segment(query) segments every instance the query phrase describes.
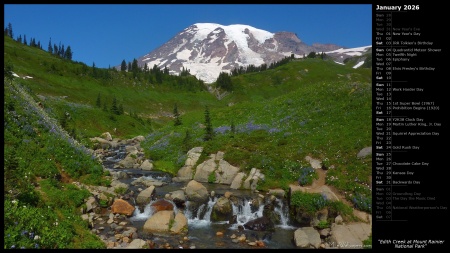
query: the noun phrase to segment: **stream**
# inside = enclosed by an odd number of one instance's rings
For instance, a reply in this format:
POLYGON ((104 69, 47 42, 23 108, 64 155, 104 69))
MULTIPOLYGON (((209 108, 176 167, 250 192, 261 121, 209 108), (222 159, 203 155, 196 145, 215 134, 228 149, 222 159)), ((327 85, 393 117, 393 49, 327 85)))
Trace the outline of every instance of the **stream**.
MULTIPOLYGON (((244 224, 249 221, 263 216, 265 203, 261 203, 256 207, 251 201, 261 196, 261 193, 255 193, 248 190, 236 190, 230 189, 229 185, 203 183, 210 194, 213 190, 215 195, 209 197, 209 202, 192 209, 192 204, 188 199, 181 208, 169 200, 173 204, 175 213, 182 212, 188 220, 188 235, 169 235, 165 236, 148 235, 143 231, 143 227, 148 218, 153 215, 152 203, 164 198, 166 194, 186 187, 188 182, 173 182, 170 174, 159 171, 146 171, 138 169, 124 169, 114 168, 115 164, 124 158, 126 154, 124 145, 121 145, 103 158, 103 166, 112 172, 121 171, 127 173, 127 178, 122 178, 118 181, 129 185, 129 190, 135 193, 129 200, 136 208, 132 216, 124 218, 129 226, 135 227, 140 239, 153 241, 156 245, 169 245, 173 248, 217 249, 224 248, 257 248, 247 242, 263 241, 264 248, 283 249, 296 248, 294 241, 294 231, 299 228, 290 222, 287 199, 276 199, 274 211, 279 218, 279 222, 275 225, 275 229, 270 231, 255 231, 244 228, 244 224), (228 221, 212 222, 210 218, 212 209, 218 198, 226 193, 230 191, 235 198, 232 202, 233 222, 228 221), (132 185, 131 182, 142 177, 162 181, 164 185, 155 187, 155 192, 151 201, 144 207, 140 207, 136 204, 134 199, 139 191, 147 187, 140 185, 132 185), (244 234, 247 241, 243 242, 237 239, 244 234), (224 234, 217 236, 217 231, 224 234)), ((94 228, 99 229, 104 237, 110 237, 115 234, 110 227, 102 222, 96 224, 94 228)), ((111 212, 105 207, 102 212, 103 220, 107 220, 111 212)))

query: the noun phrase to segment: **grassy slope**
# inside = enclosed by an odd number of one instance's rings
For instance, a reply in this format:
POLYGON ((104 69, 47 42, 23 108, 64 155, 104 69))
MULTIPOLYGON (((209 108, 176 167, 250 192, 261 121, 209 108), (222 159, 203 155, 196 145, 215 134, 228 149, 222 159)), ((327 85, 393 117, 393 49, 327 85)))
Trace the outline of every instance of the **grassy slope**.
MULTIPOLYGON (((357 69, 318 59, 310 59, 294 61, 272 70, 233 77, 234 91, 220 101, 206 91, 190 92, 131 78, 129 74, 117 73, 108 81, 93 78, 88 74, 92 69, 81 64, 59 59, 41 50, 25 46, 5 37, 5 61, 14 64, 14 72, 22 76, 31 75, 34 79, 19 79, 15 80, 37 100, 43 103, 46 111, 51 117, 58 118, 66 111, 72 115, 68 125, 76 130, 78 138, 88 145, 87 139, 117 127, 114 137, 127 138, 142 134, 148 138, 142 145, 147 156, 155 161, 156 168, 175 174, 186 158, 185 154, 188 149, 195 146, 205 146, 205 153, 224 151, 226 160, 248 172, 253 167, 261 169, 267 180, 259 184, 260 190, 276 187, 286 188, 288 184, 296 181, 301 175, 301 171, 310 165, 303 159, 307 155, 324 160, 335 167, 327 172, 327 183, 348 193, 347 197, 358 196, 359 200, 370 198, 371 192, 366 185, 371 174, 371 157, 356 159, 357 152, 364 147, 371 146, 371 69, 357 69), (109 108, 114 95, 124 107, 126 114, 113 116, 94 105, 99 92, 109 108), (212 141, 203 142, 204 105, 209 105, 213 128, 218 132, 212 141), (175 102, 181 115, 182 125, 174 127, 170 118, 175 102), (231 134, 229 130, 233 121, 237 133, 231 134), (132 112, 140 114, 141 120, 131 116, 132 112), (186 131, 190 134, 191 138, 185 141, 186 131)), ((19 152, 29 152, 24 144, 16 149, 21 137, 11 137, 16 130, 11 129, 5 142, 5 154, 15 149, 19 152)), ((61 158, 57 165, 46 159, 47 167, 38 169, 40 177, 65 163, 77 167, 74 162, 61 158)), ((46 155, 46 146, 39 139, 34 146, 46 155)), ((22 170, 30 169, 25 163, 18 163, 22 170)), ((41 131, 50 131, 41 129, 33 123, 27 123, 41 131)))
POLYGON ((15 42, 10 37, 5 37, 4 54, 4 59, 14 64, 14 72, 21 76, 32 76, 32 79, 21 80, 22 84, 26 85, 38 101, 44 96, 43 105, 48 108, 50 114, 55 117, 59 117, 66 111, 75 117, 74 125, 79 132, 78 135, 86 138, 97 136, 106 131, 112 132, 113 128, 117 128, 116 137, 127 138, 147 133, 168 121, 176 102, 181 113, 187 110, 201 109, 205 105, 215 105, 222 104, 206 91, 190 92, 163 85, 152 84, 145 80, 133 79, 131 73, 112 73, 112 79, 104 80, 100 78, 94 78, 90 75, 92 68, 79 63, 73 62, 55 57, 45 51, 34 48, 15 42), (106 103, 109 109, 115 96, 118 103, 123 105, 125 114, 137 113, 146 122, 148 117, 154 124, 145 124, 131 117, 121 116, 116 120, 112 120, 109 114, 94 106, 99 93, 102 103, 106 103))

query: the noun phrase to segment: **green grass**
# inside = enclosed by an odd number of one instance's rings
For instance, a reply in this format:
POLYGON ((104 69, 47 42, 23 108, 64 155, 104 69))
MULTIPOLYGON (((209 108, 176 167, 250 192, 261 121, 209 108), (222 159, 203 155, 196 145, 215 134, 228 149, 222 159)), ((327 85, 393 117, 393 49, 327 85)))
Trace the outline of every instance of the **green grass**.
MULTIPOLYGON (((296 60, 270 70, 231 77, 235 89, 220 101, 200 86, 200 82, 193 77, 166 77, 161 85, 143 75, 134 78, 132 74, 98 68, 95 77, 91 67, 81 63, 61 59, 39 49, 26 46, 5 37, 4 64, 12 64, 14 72, 22 76, 32 76, 32 79, 4 80, 4 104, 5 206, 12 207, 5 217, 5 231, 11 236, 4 241, 6 249, 13 246, 34 247, 22 234, 22 230, 31 230, 31 224, 38 224, 33 227, 34 232, 45 236, 47 241, 40 243, 39 248, 102 248, 103 244, 89 233, 87 224, 78 220, 64 217, 79 217, 79 206, 84 194, 54 179, 64 170, 72 179, 88 184, 109 186, 110 181, 100 164, 87 153, 85 147, 93 147, 89 139, 107 131, 115 138, 124 139, 142 135, 147 138, 141 144, 146 156, 154 161, 155 169, 174 174, 183 166, 188 149, 198 146, 204 147, 204 152, 198 162, 202 162, 212 153, 223 151, 228 162, 247 173, 253 168, 260 168, 266 179, 258 184, 258 190, 281 188, 287 190, 289 185, 306 176, 302 182, 309 184, 318 176, 314 173, 304 173, 310 165, 304 158, 308 155, 325 161, 328 168, 326 183, 342 191, 355 207, 365 211, 371 212, 371 191, 367 185, 371 174, 371 156, 361 159, 355 157, 362 148, 372 145, 372 98, 371 69, 353 69, 351 65, 340 65, 327 60, 315 59, 296 60), (204 141, 205 109, 208 105, 215 136, 212 140, 204 141), (114 97, 124 109, 124 115, 113 114, 110 109, 114 97), (64 232, 57 230, 58 234, 53 236, 51 229, 56 216, 64 227, 64 232), (172 114, 176 103, 182 125, 174 126, 172 114), (31 215, 47 211, 49 205, 53 214, 40 219, 31 215), (58 195, 73 200, 62 204, 57 200, 58 195), (69 116, 63 129, 60 124, 66 112, 69 116), (34 189, 39 179, 42 183, 41 192, 34 189), (99 93, 102 107, 95 105, 99 93), (43 104, 43 109, 39 109, 37 102, 43 104), (15 222, 21 222, 20 226, 15 226, 15 222), (233 123, 235 131, 231 132, 233 123)), ((349 208, 340 203, 330 203, 329 209, 346 214, 349 208)))

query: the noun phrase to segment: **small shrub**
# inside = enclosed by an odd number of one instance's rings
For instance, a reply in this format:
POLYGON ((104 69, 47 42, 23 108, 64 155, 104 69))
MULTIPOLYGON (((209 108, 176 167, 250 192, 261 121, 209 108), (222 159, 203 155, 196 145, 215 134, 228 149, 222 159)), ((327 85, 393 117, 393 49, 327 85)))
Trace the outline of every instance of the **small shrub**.
POLYGON ((313 180, 313 175, 315 174, 315 170, 313 168, 309 167, 305 167, 300 169, 300 175, 298 179, 298 184, 302 186, 311 184, 313 180))
POLYGON ((326 220, 322 220, 315 226, 319 229, 323 229, 328 228, 331 226, 329 222, 326 220))
POLYGON ((210 173, 208 177, 208 183, 214 183, 216 180, 215 172, 214 171, 210 173))
POLYGON ((126 188, 122 187, 117 187, 119 188, 115 188, 114 192, 118 194, 125 194, 127 190, 126 188))
POLYGON ((352 201, 353 205, 354 203, 355 208, 359 209, 359 210, 371 213, 372 202, 372 198, 358 193, 357 193, 353 196, 352 201))

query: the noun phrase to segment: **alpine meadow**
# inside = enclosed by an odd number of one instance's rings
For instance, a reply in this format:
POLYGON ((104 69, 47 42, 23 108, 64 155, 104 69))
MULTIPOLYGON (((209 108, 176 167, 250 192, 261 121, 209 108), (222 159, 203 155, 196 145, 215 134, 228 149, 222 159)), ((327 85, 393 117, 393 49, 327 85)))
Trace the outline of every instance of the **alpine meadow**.
MULTIPOLYGON (((277 208, 274 198, 286 200, 286 215, 293 230, 288 231, 293 248, 331 248, 340 241, 331 234, 319 237, 319 242, 302 246, 294 234, 295 229, 312 226, 316 232, 331 228, 333 223, 368 223, 372 208, 372 81, 371 50, 349 58, 338 64, 332 56, 319 52, 298 56, 293 54, 271 65, 253 66, 223 73, 213 83, 205 83, 186 69, 175 75, 163 67, 138 65, 137 61, 106 69, 83 63, 16 40, 4 34, 4 248, 75 249, 91 249, 129 247, 150 248, 209 248, 195 241, 191 227, 196 220, 189 208, 197 201, 195 212, 207 212, 208 201, 212 201, 209 227, 215 239, 220 231, 229 243, 241 247, 285 247, 271 243, 276 239, 251 238, 252 227, 246 222, 233 238, 228 229, 239 221, 239 212, 231 208, 239 205, 230 195, 238 197, 242 194, 259 200, 260 214, 276 225, 282 222, 280 217, 271 219, 277 208), (144 207, 158 200, 165 200, 174 206, 165 234, 147 227, 154 215, 168 211, 153 211, 141 222, 130 223, 128 219, 144 212, 144 207), (166 175, 160 184, 134 184, 137 171, 166 175), (190 195, 189 190, 193 181, 208 189, 208 198, 202 202, 197 195, 190 195), (133 211, 129 213, 118 211, 118 199, 129 203, 133 211), (229 213, 215 206, 222 200, 231 202, 229 213), (139 196, 151 186, 153 190, 151 197, 142 203, 139 196), (177 218, 182 211, 187 222, 181 230, 176 230, 181 221, 177 218), (175 196, 176 190, 183 192, 181 205, 175 196), (136 230, 134 234, 125 229, 133 224, 136 230), (362 59, 366 60, 364 64, 354 67, 362 59), (238 238, 242 234, 248 236, 243 241, 238 238), (237 215, 237 221, 232 222, 232 215, 237 215), (117 156, 122 148, 123 157, 117 156), (123 172, 130 175, 120 177, 123 172)), ((359 241, 365 247, 371 247, 371 233, 359 241)), ((230 247, 217 242, 217 248, 230 247)))

